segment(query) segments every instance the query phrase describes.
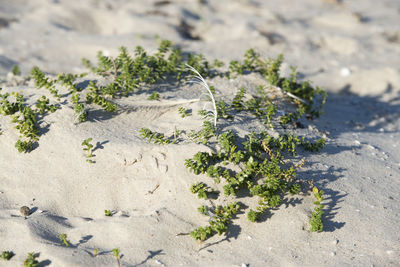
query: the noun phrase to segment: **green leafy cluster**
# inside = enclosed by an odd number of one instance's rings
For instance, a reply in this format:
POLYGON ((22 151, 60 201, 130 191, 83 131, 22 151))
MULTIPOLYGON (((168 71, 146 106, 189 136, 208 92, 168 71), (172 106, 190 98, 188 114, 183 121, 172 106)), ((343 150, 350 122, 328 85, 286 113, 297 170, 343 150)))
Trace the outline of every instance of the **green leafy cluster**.
POLYGON ((2 251, 1 256, 0 254, 0 258, 1 258, 6 261, 9 261, 15 254, 11 251, 2 251))
POLYGON ((150 100, 159 100, 160 98, 160 94, 157 92, 152 93, 147 99, 150 100))
POLYGON ((188 110, 183 107, 179 107, 178 109, 178 113, 180 114, 182 118, 184 118, 188 116, 190 116, 190 114, 188 110))
POLYGON ((296 171, 297 165, 287 163, 286 157, 295 155, 297 145, 301 145, 300 139, 291 135, 285 134, 275 138, 263 132, 259 134, 253 132, 245 138, 240 147, 236 144, 238 137, 233 131, 228 131, 219 135, 218 140, 218 147, 216 152, 199 152, 194 155, 192 159, 185 159, 185 166, 191 171, 196 174, 205 174, 214 179, 215 182, 219 183, 221 178, 225 180, 224 190, 225 196, 234 195, 241 189, 248 190, 251 195, 259 197, 259 204, 255 211, 251 209, 247 217, 251 221, 256 221, 268 208, 275 208, 282 203, 282 197, 287 193, 299 193, 300 187, 296 180, 296 171), (239 172, 235 166, 240 166, 239 172))
MULTIPOLYGON (((27 152, 33 149, 34 143, 39 140, 39 132, 37 122, 37 113, 43 113, 47 109, 51 110, 52 108, 45 104, 38 102, 38 109, 34 110, 30 107, 26 105, 25 100, 20 93, 13 92, 11 93, 0 94, 0 113, 4 116, 11 116, 11 122, 16 124, 15 128, 20 132, 20 137, 15 144, 15 146, 19 152, 27 152), (15 100, 9 99, 11 96, 15 100)), ((38 101, 43 101, 43 97, 42 99, 38 101)))
MULTIPOLYGON (((170 143, 172 141, 168 138, 165 138, 163 133, 154 132, 147 128, 142 128, 139 132, 143 139, 145 139, 149 142, 156 144, 166 145, 170 143)), ((174 140, 172 143, 173 143, 176 141, 174 140)))
POLYGON ((93 144, 89 143, 94 139, 90 138, 86 138, 88 139, 83 140, 81 144, 83 146, 83 150, 86 151, 86 161, 89 163, 94 163, 94 161, 90 159, 94 156, 92 152, 93 152, 93 144))
POLYGON ((227 231, 230 222, 232 218, 239 210, 241 206, 236 202, 227 204, 226 206, 218 206, 214 209, 209 209, 203 205, 198 209, 200 213, 210 216, 209 225, 204 227, 200 227, 194 230, 189 235, 196 240, 203 241, 215 235, 216 234, 221 235, 227 231))
POLYGON ((62 235, 61 233, 59 237, 61 242, 67 247, 69 247, 70 243, 68 239, 67 240, 67 236, 64 232, 62 235))
POLYGON ((207 144, 207 143, 212 137, 216 136, 216 129, 214 125, 209 121, 205 120, 206 121, 203 121, 202 129, 200 131, 196 131, 192 130, 189 134, 189 138, 194 141, 200 143, 207 144))
POLYGON ((11 73, 16 76, 20 76, 21 75, 21 71, 19 65, 14 65, 11 70, 11 73))
POLYGON ((38 88, 44 88, 48 89, 51 94, 58 100, 56 101, 60 101, 61 97, 61 96, 56 88, 56 83, 57 81, 46 76, 43 71, 42 71, 36 66, 32 68, 30 75, 31 78, 35 80, 35 86, 38 88))
POLYGON ((198 198, 201 199, 207 199, 209 198, 208 194, 215 193, 215 191, 210 187, 205 184, 206 183, 201 182, 197 182, 190 187, 190 191, 194 194, 197 194, 198 198))
POLYGON ((322 217, 324 213, 323 209, 324 207, 325 206, 320 203, 322 202, 324 198, 323 199, 324 192, 316 187, 313 187, 313 193, 316 200, 314 203, 316 206, 313 212, 309 224, 310 222, 310 231, 313 232, 319 232, 323 231, 323 226, 322 217))
POLYGON ((283 54, 279 55, 276 59, 262 59, 259 54, 252 49, 250 49, 245 53, 243 61, 231 61, 229 68, 231 75, 239 75, 252 72, 260 73, 268 82, 271 86, 275 86, 282 89, 284 91, 297 97, 292 100, 298 105, 298 109, 296 112, 288 114, 282 118, 282 123, 285 124, 298 119, 302 116, 306 114, 317 117, 322 113, 322 106, 326 101, 327 93, 319 87, 314 88, 309 81, 299 82, 298 79, 298 73, 294 67, 292 67, 292 72, 289 77, 280 77, 280 68, 283 61, 283 54), (315 106, 316 102, 315 100, 319 95, 321 105, 315 106))
POLYGON ((33 253, 28 253, 28 255, 26 259, 24 261, 24 267, 37 267, 39 265, 39 261, 36 259, 40 256, 39 255, 38 253, 31 252, 33 253))
POLYGON ((111 217, 113 215, 111 210, 104 210, 105 216, 111 217))

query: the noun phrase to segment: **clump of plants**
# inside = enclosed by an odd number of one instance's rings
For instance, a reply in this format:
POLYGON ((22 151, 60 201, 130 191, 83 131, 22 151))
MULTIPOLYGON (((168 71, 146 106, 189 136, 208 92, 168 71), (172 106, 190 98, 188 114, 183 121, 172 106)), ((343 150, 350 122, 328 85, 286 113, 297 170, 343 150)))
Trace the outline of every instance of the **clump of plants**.
MULTIPOLYGON (((201 213, 210 217, 209 225, 195 229, 190 233, 194 239, 202 241, 214 235, 226 232, 229 224, 236 213, 241 209, 247 213, 247 218, 253 222, 260 221, 267 210, 278 208, 289 195, 301 192, 300 181, 297 180, 297 171, 306 161, 296 159, 298 153, 305 151, 318 152, 325 146, 324 138, 310 140, 290 132, 291 127, 304 117, 311 120, 323 113, 322 108, 326 100, 326 92, 307 81, 298 81, 298 71, 292 67, 292 73, 287 77, 280 76, 280 68, 283 61, 282 54, 274 59, 264 59, 253 49, 246 51, 243 60, 230 61, 227 71, 221 71, 222 64, 218 60, 211 64, 200 54, 184 54, 168 40, 162 40, 156 53, 150 54, 138 45, 131 55, 125 47, 120 48, 119 55, 112 57, 99 52, 95 64, 86 59, 81 60, 94 78, 87 79, 85 85, 79 82, 88 74, 60 74, 55 78, 47 75, 37 67, 33 68, 30 75, 37 87, 47 89, 54 99, 40 98, 33 107, 26 104, 23 95, 16 93, 0 95, 0 114, 10 116, 21 136, 15 145, 20 152, 30 152, 39 138, 38 118, 49 112, 55 112, 62 102, 74 110, 77 123, 84 123, 91 114, 91 109, 99 108, 112 114, 118 115, 118 99, 147 91, 149 100, 158 100, 162 97, 154 85, 161 82, 184 83, 189 81, 202 87, 208 101, 199 114, 203 120, 202 127, 187 132, 188 141, 204 144, 209 147, 211 152, 200 151, 184 162, 185 166, 196 175, 203 175, 204 179, 211 179, 223 188, 223 192, 215 201, 226 203, 227 197, 232 198, 243 192, 258 199, 258 205, 252 206, 246 211, 236 201, 224 206, 211 207, 203 206, 198 209, 201 213), (230 78, 255 72, 266 80, 259 85, 253 94, 249 94, 244 87, 238 88, 235 96, 231 99, 224 98, 218 99, 215 88, 208 85, 207 79, 217 76, 230 78), (231 128, 240 116, 259 120, 265 128, 242 135, 231 128), (272 89, 283 92, 285 102, 291 108, 281 107, 275 98, 269 96, 272 89), (61 90, 68 90, 67 94, 60 93, 61 90), (54 100, 59 104, 51 105, 54 100), (276 134, 269 133, 273 129, 276 134)), ((176 127, 171 137, 143 127, 139 132, 141 137, 151 143, 165 145, 177 143, 181 133, 176 127)), ((322 230, 323 205, 320 204, 323 199, 323 191, 313 191, 318 203, 310 222, 312 231, 322 230)), ((208 198, 212 191, 207 180, 192 185, 190 190, 201 198, 208 198)), ((82 144, 88 162, 92 162, 92 138, 87 138, 82 144)), ((182 107, 177 110, 182 117, 188 116, 188 111, 182 107)))
POLYGON ((149 142, 156 144, 166 145, 170 143, 172 141, 168 138, 165 138, 164 134, 156 132, 154 132, 147 128, 143 128, 139 131, 142 138, 147 140, 149 142))
POLYGON ((234 202, 224 206, 219 206, 214 209, 210 209, 205 206, 198 207, 198 211, 202 214, 210 217, 209 221, 209 225, 204 227, 200 227, 194 230, 189 235, 196 240, 201 241, 201 242, 216 234, 221 235, 226 232, 228 228, 228 224, 229 224, 233 216, 239 211, 240 207, 238 203, 234 202))
POLYGON ((2 251, 1 256, 0 254, 0 258, 1 258, 6 261, 9 261, 15 254, 11 251, 2 251))
MULTIPOLYGON (((231 101, 221 100, 217 101, 211 89, 200 73, 188 67, 196 75, 194 81, 206 89, 211 108, 207 110, 201 110, 200 114, 204 119, 202 129, 197 131, 193 130, 188 134, 189 139, 209 146, 213 152, 198 152, 192 158, 186 159, 185 166, 192 172, 197 175, 203 174, 213 179, 216 184, 223 183, 224 198, 235 196, 241 191, 246 192, 252 196, 258 198, 258 206, 250 207, 247 213, 248 221, 258 222, 268 210, 278 208, 286 197, 302 192, 301 183, 297 179, 297 169, 305 164, 305 160, 296 161, 297 153, 302 150, 313 152, 318 152, 325 146, 325 139, 308 140, 304 137, 291 134, 285 130, 290 122, 297 122, 301 117, 305 116, 310 119, 319 116, 322 112, 322 107, 326 100, 326 93, 319 88, 312 88, 309 82, 298 83, 296 70, 288 77, 281 77, 279 72, 283 57, 272 60, 262 60, 253 49, 246 52, 244 61, 237 61, 231 62, 229 76, 241 75, 252 72, 260 73, 266 80, 266 86, 260 85, 257 89, 258 95, 248 95, 244 88, 239 88, 237 93, 231 101), (265 126, 265 131, 253 131, 245 136, 239 136, 237 132, 218 127, 218 121, 225 120, 235 124, 235 117, 240 113, 244 115, 249 114, 259 119, 265 126), (272 87, 276 87, 285 93, 290 101, 296 106, 296 110, 288 113, 277 113, 278 108, 273 99, 268 97, 267 90, 272 87), (276 136, 270 135, 267 130, 272 128, 277 129, 281 132, 276 136)), ((230 221, 240 206, 235 202, 236 209, 223 213, 224 208, 219 207, 216 214, 226 214, 221 218, 217 216, 210 220, 210 225, 193 230, 190 235, 197 240, 204 240, 216 234, 225 232, 230 221)), ((207 194, 212 190, 205 182, 197 182, 190 187, 191 192, 197 194, 199 198, 208 198, 207 194)), ((204 214, 209 215, 213 208, 202 206, 198 209, 204 214)), ((319 210, 320 217, 313 215, 313 221, 322 216, 322 206, 319 210)), ((158 134, 160 138, 165 136, 158 134)))

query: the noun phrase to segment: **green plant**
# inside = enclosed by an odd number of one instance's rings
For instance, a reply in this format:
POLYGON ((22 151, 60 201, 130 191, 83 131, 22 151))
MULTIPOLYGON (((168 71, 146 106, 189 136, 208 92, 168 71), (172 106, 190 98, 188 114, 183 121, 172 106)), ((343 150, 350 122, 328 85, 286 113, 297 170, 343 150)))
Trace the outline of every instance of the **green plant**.
POLYGON ((227 204, 226 206, 219 206, 214 209, 210 210, 203 206, 198 209, 201 214, 210 216, 209 225, 204 227, 200 227, 194 230, 189 235, 196 240, 203 241, 207 239, 216 234, 220 235, 226 232, 228 228, 228 224, 229 224, 233 216, 239 211, 240 207, 238 203, 235 202, 227 204))
POLYGON ((32 68, 30 75, 30 77, 34 79, 36 87, 40 88, 44 88, 48 89, 51 94, 60 102, 61 96, 55 86, 57 80, 53 80, 45 76, 45 74, 36 66, 32 68))
POLYGON ((139 132, 143 139, 147 139, 148 142, 152 142, 155 144, 157 144, 166 145, 170 143, 170 139, 164 137, 164 134, 153 132, 150 129, 146 128, 142 128, 139 132))
POLYGON ((105 216, 112 216, 113 215, 111 210, 104 210, 105 216))
POLYGON ((84 140, 83 140, 81 144, 83 146, 83 150, 87 152, 86 157, 87 159, 85 160, 89 163, 94 163, 94 161, 90 159, 94 156, 92 152, 93 146, 94 145, 90 143, 92 140, 92 138, 88 138, 84 140))
POLYGON ((11 73, 16 76, 20 76, 21 75, 21 71, 19 66, 18 65, 14 65, 11 70, 11 73))
POLYGON ((188 110, 183 107, 179 107, 178 109, 178 113, 180 114, 182 118, 184 118, 188 116, 190 116, 190 114, 188 110))
POLYGON ((62 235, 61 233, 59 237, 61 242, 67 247, 69 247, 70 243, 68 239, 67 241, 67 236, 64 232, 62 235))
POLYGON ((204 199, 208 199, 208 194, 216 193, 216 191, 215 191, 204 183, 200 182, 197 182, 190 187, 190 191, 194 194, 198 194, 197 195, 199 199, 203 198, 204 199))
POLYGON ((113 254, 117 261, 119 267, 120 267, 120 252, 119 248, 116 248, 112 250, 113 254))
POLYGON ((146 99, 151 100, 159 100, 160 98, 160 97, 159 93, 155 92, 153 93, 146 99))
POLYGON ((45 112, 49 111, 52 113, 54 112, 59 108, 55 105, 49 105, 50 100, 45 96, 42 96, 38 101, 37 99, 36 107, 39 113, 39 114, 43 115, 45 112))
POLYGON ((203 121, 202 129, 199 131, 191 131, 189 134, 189 138, 196 142, 199 142, 205 144, 209 141, 209 139, 216 135, 216 129, 213 124, 209 121, 203 121))
POLYGON ((37 253, 31 252, 33 253, 28 253, 28 255, 26 259, 24 261, 24 267, 37 267, 39 264, 38 260, 36 258, 40 257, 39 256, 39 253, 37 253))
POLYGON ((323 211, 324 205, 321 204, 324 198, 323 199, 324 192, 316 187, 313 187, 312 191, 316 200, 314 203, 315 207, 310 220, 310 231, 313 232, 320 232, 323 230, 323 226, 322 217, 324 212, 323 211))
POLYGON ((0 254, 0 258, 1 258, 6 261, 9 261, 15 254, 11 251, 2 251, 1 256, 0 254))

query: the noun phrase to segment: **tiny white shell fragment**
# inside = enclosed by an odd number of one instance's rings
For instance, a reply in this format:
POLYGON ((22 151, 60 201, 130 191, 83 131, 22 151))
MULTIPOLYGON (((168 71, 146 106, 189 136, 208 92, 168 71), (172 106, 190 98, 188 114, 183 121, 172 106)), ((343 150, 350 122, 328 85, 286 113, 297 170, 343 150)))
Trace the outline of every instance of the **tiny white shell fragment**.
POLYGON ((346 77, 350 75, 351 74, 351 70, 349 68, 345 67, 343 67, 342 69, 341 67, 340 74, 342 77, 346 77))

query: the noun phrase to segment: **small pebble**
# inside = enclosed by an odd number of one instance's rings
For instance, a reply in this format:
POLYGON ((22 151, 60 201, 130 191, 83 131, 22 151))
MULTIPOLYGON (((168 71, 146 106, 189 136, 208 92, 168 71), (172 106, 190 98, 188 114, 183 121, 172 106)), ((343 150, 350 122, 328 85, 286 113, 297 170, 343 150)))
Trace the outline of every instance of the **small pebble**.
POLYGON ((340 74, 342 77, 346 77, 350 75, 351 73, 350 69, 345 67, 343 68, 341 68, 340 73, 340 74))
POLYGON ((250 265, 243 263, 242 262, 241 267, 248 267, 250 265))
POLYGON ((336 254, 336 252, 331 252, 330 254, 331 256, 335 256, 336 254))
POLYGON ((25 217, 29 216, 30 214, 30 208, 26 206, 22 206, 20 209, 20 213, 25 217))

